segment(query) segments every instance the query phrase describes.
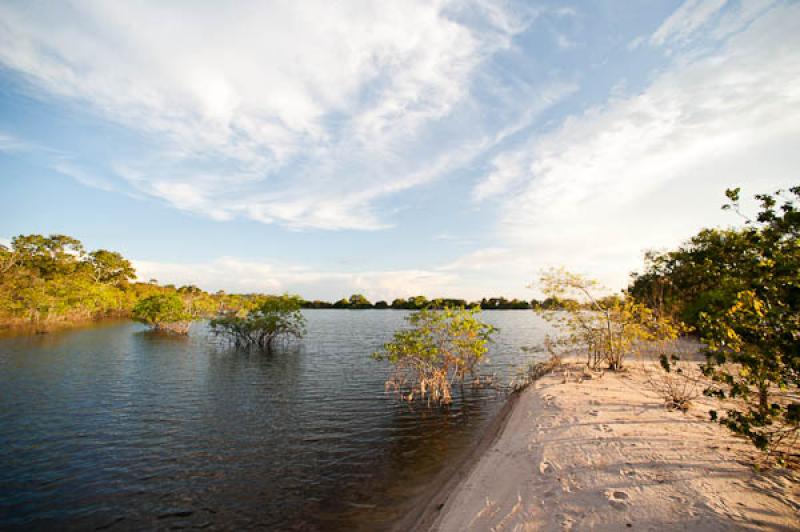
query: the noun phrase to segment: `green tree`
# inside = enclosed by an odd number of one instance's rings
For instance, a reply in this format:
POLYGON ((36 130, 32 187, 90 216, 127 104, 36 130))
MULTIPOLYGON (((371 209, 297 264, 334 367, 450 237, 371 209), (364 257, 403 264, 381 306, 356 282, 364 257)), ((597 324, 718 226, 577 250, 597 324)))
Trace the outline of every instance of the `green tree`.
POLYGON ((682 330, 682 325, 655 312, 630 296, 624 298, 616 296, 598 297, 595 293, 599 288, 598 282, 561 269, 553 269, 543 273, 539 283, 543 293, 548 296, 543 305, 537 311, 560 330, 560 335, 555 339, 547 339, 551 349, 560 348, 567 352, 585 351, 589 367, 595 368, 601 363, 606 363, 610 370, 623 370, 625 360, 635 353, 644 343, 655 342, 663 343, 675 339, 682 330), (558 305, 546 303, 557 300, 558 305))
POLYGON ((22 268, 26 268, 39 277, 47 280, 73 273, 84 255, 84 248, 80 241, 71 237, 63 235, 51 235, 47 237, 35 235, 20 235, 12 239, 12 248, 17 257, 16 261, 22 268))
POLYGON ((305 319, 301 311, 303 300, 297 296, 285 294, 280 296, 267 296, 256 309, 250 312, 245 316, 227 316, 211 320, 210 326, 213 333, 226 339, 237 347, 256 347, 268 351, 272 350, 277 339, 302 338, 305 333, 305 319))
POLYGON ((173 293, 169 294, 165 293, 146 297, 138 302, 133 309, 133 318, 151 326, 155 329, 182 334, 188 334, 189 325, 193 317, 186 307, 181 297, 173 293))
POLYGON ((344 298, 337 301, 333 304, 333 308, 339 309, 343 309, 350 308, 350 303, 349 299, 345 298, 344 298))
MULTIPOLYGON (((717 279, 720 289, 732 295, 701 307, 698 313, 698 330, 708 346, 709 359, 704 371, 720 386, 706 390, 709 395, 737 397, 744 400, 745 408, 731 408, 721 421, 735 431, 746 435, 759 447, 780 451, 797 444, 800 433, 800 407, 788 391, 796 393, 800 384, 800 212, 795 204, 800 198, 800 187, 794 187, 787 191, 779 190, 773 194, 759 194, 760 211, 754 220, 746 217, 745 227, 738 231, 736 242, 747 249, 746 260, 724 277, 717 279)), ((744 217, 739 206, 739 189, 725 191, 730 202, 722 208, 735 210, 744 217)))
POLYGON ((117 252, 113 252, 101 249, 89 253, 85 263, 89 267, 89 271, 92 278, 96 283, 109 284, 116 286, 121 286, 135 278, 135 271, 130 262, 117 252))
POLYGON ((467 374, 473 375, 488 350, 488 345, 495 330, 491 325, 482 322, 478 319, 479 309, 471 310, 448 308, 440 311, 422 310, 414 313, 407 317, 410 328, 396 332, 393 341, 385 344, 383 350, 373 355, 375 359, 389 361, 393 366, 392 374, 386 383, 387 390, 394 390, 406 400, 411 401, 417 398, 444 404, 452 402, 452 386, 454 382, 462 382, 467 374))
POLYGON ((372 308, 372 305, 367 298, 360 294, 355 294, 350 296, 349 301, 349 308, 356 309, 367 309, 372 308))

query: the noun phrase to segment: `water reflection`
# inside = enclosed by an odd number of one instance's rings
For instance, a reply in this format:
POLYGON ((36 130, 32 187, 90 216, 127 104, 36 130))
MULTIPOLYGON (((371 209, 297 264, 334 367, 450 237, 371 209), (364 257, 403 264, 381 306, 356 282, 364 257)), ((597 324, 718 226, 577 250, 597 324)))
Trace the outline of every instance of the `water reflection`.
MULTIPOLYGON (((129 322, 38 336, 0 339, 0 528, 163 528, 197 526, 216 528, 381 529, 392 523, 447 461, 467 448, 502 403, 493 391, 465 388, 465 395, 447 409, 410 408, 383 393, 387 368, 369 357, 404 322, 402 311, 309 311, 307 340, 271 354, 235 351, 210 340, 204 326, 194 326, 188 338, 157 334, 129 322)), ((490 353, 492 370, 508 374, 521 362, 520 347, 540 342, 543 329, 532 314, 523 312, 487 312, 484 316, 504 330, 490 353)))

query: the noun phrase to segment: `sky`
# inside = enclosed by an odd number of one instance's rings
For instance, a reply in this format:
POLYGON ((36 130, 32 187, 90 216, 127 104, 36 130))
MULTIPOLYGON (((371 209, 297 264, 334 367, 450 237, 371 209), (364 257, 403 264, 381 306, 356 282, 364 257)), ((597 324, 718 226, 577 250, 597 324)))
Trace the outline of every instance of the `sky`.
POLYGON ((745 196, 798 184, 800 141, 800 2, 760 0, 675 0, 564 2, 460 0, 214 2, 0 1, 0 244, 21 233, 67 234, 82 240, 88 249, 113 249, 132 260, 141 279, 234 292, 293 292, 310 299, 335 299, 359 292, 374 300, 423 294, 429 297, 537 297, 536 280, 543 269, 561 266, 599 280, 612 291, 625 287, 648 249, 673 248, 703 227, 736 225, 735 215, 720 210, 726 187, 741 186, 745 196))

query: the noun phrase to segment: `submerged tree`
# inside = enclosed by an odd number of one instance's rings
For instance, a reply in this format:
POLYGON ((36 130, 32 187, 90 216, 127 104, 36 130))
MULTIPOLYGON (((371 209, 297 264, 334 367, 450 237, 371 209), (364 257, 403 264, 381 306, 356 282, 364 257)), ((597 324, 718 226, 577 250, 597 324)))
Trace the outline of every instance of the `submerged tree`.
POLYGON ((267 296, 256 309, 249 312, 244 316, 225 316, 211 320, 210 326, 213 333, 226 339, 238 347, 257 347, 267 351, 271 351, 277 339, 300 338, 305 335, 305 319, 300 311, 303 300, 297 296, 285 294, 280 296, 267 296))
POLYGON ((193 316, 186 307, 181 297, 174 293, 159 294, 143 298, 133 307, 133 318, 151 326, 156 330, 170 332, 184 335, 188 333, 193 316))
POLYGON ((414 313, 406 318, 411 327, 395 333, 393 341, 385 344, 383 350, 372 355, 377 360, 385 360, 393 363, 393 371, 386 383, 387 390, 393 390, 406 400, 411 401, 417 398, 444 404, 452 402, 452 384, 463 381, 466 375, 474 375, 477 367, 486 354, 491 337, 497 329, 477 319, 480 309, 468 310, 447 308, 441 311, 423 310, 414 313))

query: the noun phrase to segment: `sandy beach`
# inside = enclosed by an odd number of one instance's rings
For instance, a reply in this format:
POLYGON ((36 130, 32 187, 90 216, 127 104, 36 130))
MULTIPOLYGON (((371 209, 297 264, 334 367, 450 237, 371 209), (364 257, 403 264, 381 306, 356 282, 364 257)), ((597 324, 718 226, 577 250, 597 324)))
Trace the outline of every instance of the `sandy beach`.
POLYGON ((529 530, 799 530, 800 522, 800 473, 782 468, 759 472, 752 465, 758 454, 753 447, 724 428, 708 421, 708 410, 715 406, 712 400, 701 396, 687 413, 665 409, 663 400, 647 386, 647 374, 654 367, 632 362, 625 373, 609 373, 579 382, 576 373, 567 374, 562 370, 543 377, 521 394, 499 434, 443 501, 436 502, 429 529, 438 531, 529 530))

